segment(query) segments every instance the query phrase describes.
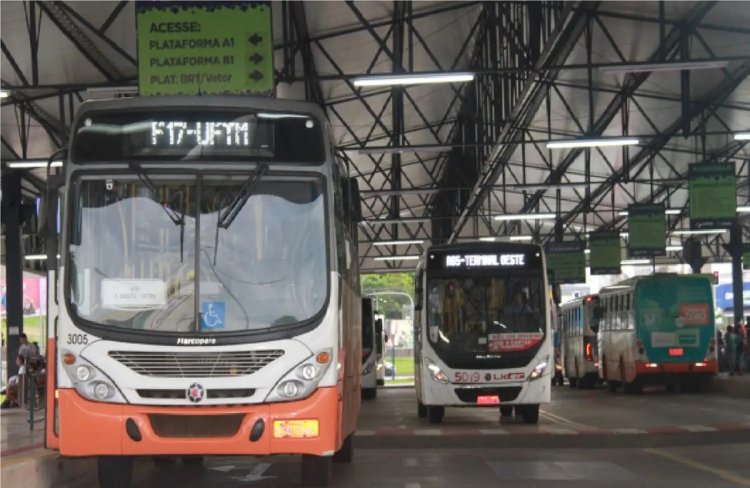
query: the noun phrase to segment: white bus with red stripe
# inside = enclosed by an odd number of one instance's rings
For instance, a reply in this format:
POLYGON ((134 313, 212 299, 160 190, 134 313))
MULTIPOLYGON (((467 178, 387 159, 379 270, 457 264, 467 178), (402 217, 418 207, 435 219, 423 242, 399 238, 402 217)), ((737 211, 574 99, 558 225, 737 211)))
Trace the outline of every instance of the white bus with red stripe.
POLYGON ((549 304, 543 251, 539 246, 526 243, 474 243, 433 246, 425 254, 416 277, 415 352, 415 379, 419 417, 428 417, 431 423, 441 423, 446 407, 498 407, 503 416, 511 416, 514 410, 526 423, 537 423, 539 414, 539 405, 550 401, 551 376, 554 366, 549 304))
POLYGON ((597 295, 587 295, 575 299, 560 306, 561 342, 563 369, 563 374, 568 380, 570 387, 590 388, 599 380, 599 370, 597 336, 599 319, 596 315, 599 299, 597 295))

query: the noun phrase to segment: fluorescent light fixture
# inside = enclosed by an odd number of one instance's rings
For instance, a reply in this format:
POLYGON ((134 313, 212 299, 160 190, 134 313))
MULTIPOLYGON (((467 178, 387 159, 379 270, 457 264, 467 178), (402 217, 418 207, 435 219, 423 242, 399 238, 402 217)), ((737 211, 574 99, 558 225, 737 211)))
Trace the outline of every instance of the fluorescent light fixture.
POLYGON ((490 237, 481 237, 480 236, 479 241, 489 242, 493 242, 496 241, 496 237, 488 236, 490 237))
POLYGON ((413 260, 419 260, 420 256, 407 255, 405 256, 385 256, 375 257, 374 260, 377 261, 390 261, 413 260))
POLYGON ((30 254, 32 255, 26 255, 24 260, 31 261, 46 260, 48 255, 44 254, 30 254))
POLYGON ((510 236, 509 240, 512 242, 519 242, 523 241, 527 242, 533 240, 533 236, 519 235, 517 236, 510 236))
POLYGON ((616 146, 635 145, 639 144, 639 140, 637 138, 625 137, 618 137, 616 138, 579 139, 553 141, 546 143, 547 149, 575 148, 588 147, 603 147, 616 146))
POLYGON ((308 119, 312 118, 308 115, 295 113, 276 113, 272 112, 268 113, 261 112, 256 115, 260 119, 276 120, 277 119, 308 119))
POLYGON ((738 206, 736 210, 738 214, 739 213, 750 213, 750 206, 738 206))
POLYGON ((360 87, 406 85, 441 83, 470 82, 474 80, 475 74, 468 72, 455 72, 451 73, 431 73, 391 75, 377 75, 355 78, 353 81, 354 86, 360 87))
POLYGON ((743 141, 746 140, 750 140, 750 132, 742 132, 734 134, 734 140, 739 140, 743 141))
POLYGON ((499 215, 494 217, 494 220, 501 221, 510 221, 533 220, 538 220, 555 219, 557 214, 551 213, 540 213, 538 214, 513 214, 499 215))
POLYGON ((629 237, 629 233, 627 232, 621 232, 620 235, 621 238, 627 238, 629 237))
POLYGON ((86 90, 88 95, 99 95, 110 96, 114 97, 120 95, 137 95, 139 92, 138 86, 132 85, 125 85, 123 86, 103 86, 87 88, 86 90))
POLYGON ((453 146, 449 145, 416 145, 412 146, 377 146, 357 148, 347 148, 343 150, 348 152, 355 151, 359 154, 390 154, 414 152, 446 152, 451 150, 453 146))
POLYGON ((678 252, 682 251, 683 247, 684 246, 678 245, 669 245, 671 246, 666 246, 666 251, 671 252, 678 252))
MULTIPOLYGON (((6 163, 9 168, 16 169, 24 169, 47 168, 47 160, 23 160, 21 161, 10 161, 6 163)), ((51 167, 62 167, 63 163, 62 161, 56 161, 51 162, 51 167)))
POLYGON ((637 63, 615 66, 607 66, 599 68, 600 73, 609 73, 613 74, 618 73, 656 72, 711 69, 718 69, 727 67, 730 62, 718 60, 705 61, 658 63, 637 63))
POLYGON ((626 260, 622 260, 621 263, 623 265, 646 265, 651 264, 651 260, 649 259, 630 259, 626 260))
MULTIPOLYGON (((680 209, 666 209, 665 212, 666 215, 677 215, 681 214, 682 210, 680 209)), ((620 211, 619 210, 618 215, 623 216, 628 216, 630 212, 626 211, 620 211)))
POLYGON ((10 92, 6 90, 0 90, 0 98, 6 98, 10 96, 10 92))
POLYGON ((672 235, 704 235, 721 234, 729 231, 726 229, 703 229, 697 230, 683 229, 681 230, 676 230, 672 231, 672 235))
POLYGON ((376 246, 403 245, 421 244, 425 241, 422 240, 393 240, 389 241, 384 241, 374 242, 373 245, 376 246))
POLYGON ((590 254, 591 252, 591 250, 589 249, 584 249, 584 254, 590 254))

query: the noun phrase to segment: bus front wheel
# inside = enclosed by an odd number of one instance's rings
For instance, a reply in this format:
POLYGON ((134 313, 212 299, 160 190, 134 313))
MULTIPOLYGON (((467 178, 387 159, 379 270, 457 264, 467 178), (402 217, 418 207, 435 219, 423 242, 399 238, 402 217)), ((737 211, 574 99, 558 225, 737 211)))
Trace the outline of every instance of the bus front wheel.
POLYGON ((133 461, 132 457, 122 456, 100 456, 98 459, 98 475, 99 483, 102 488, 127 488, 131 486, 132 477, 133 461))
POLYGON ((569 377, 568 379, 570 388, 575 388, 577 387, 578 379, 574 377, 569 377))
POLYGON ((302 484, 306 486, 329 486, 331 481, 332 467, 332 458, 312 455, 302 455, 301 468, 302 466, 302 484))
POLYGON ((445 409, 443 406, 427 406, 427 412, 429 420, 429 423, 433 424, 437 424, 441 423, 444 415, 445 409))
POLYGON ((426 418, 427 416, 427 407, 420 401, 418 401, 418 417, 421 418, 426 418))
POLYGON ((513 414, 513 406, 511 405, 502 405, 498 408, 500 409, 501 417, 506 418, 510 418, 513 414))
POLYGON ((540 407, 537 403, 537 405, 524 405, 522 411, 523 422, 527 424, 537 424, 539 419, 539 411, 540 407))
POLYGON ((352 443, 353 434, 346 437, 342 445, 341 449, 334 454, 333 461, 339 463, 351 463, 353 456, 353 441, 352 443))

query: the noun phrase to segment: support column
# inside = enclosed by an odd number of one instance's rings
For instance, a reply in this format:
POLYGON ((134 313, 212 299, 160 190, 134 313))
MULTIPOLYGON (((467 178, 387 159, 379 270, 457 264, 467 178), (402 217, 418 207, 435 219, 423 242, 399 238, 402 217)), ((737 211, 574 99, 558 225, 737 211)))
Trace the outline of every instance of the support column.
POLYGON ((7 376, 9 377, 17 373, 17 368, 15 360, 19 347, 19 336, 23 331, 23 281, 22 254, 21 181, 20 174, 11 172, 3 174, 2 181, 2 222, 5 228, 6 278, 6 333, 7 341, 6 345, 7 376))
POLYGON ((734 309, 734 325, 738 325, 744 323, 743 286, 742 251, 743 251, 742 236, 742 229, 738 219, 735 217, 730 230, 730 244, 729 249, 732 259, 732 282, 734 309))

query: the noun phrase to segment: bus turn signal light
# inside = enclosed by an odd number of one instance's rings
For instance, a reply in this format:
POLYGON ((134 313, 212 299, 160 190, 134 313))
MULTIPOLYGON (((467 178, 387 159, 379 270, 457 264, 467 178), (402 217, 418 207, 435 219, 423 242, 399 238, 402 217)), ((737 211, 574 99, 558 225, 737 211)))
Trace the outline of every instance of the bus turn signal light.
POLYGON ((63 355, 63 362, 67 365, 72 365, 75 363, 76 359, 75 355, 71 353, 67 353, 63 355))
POLYGON ((590 343, 586 343, 585 346, 585 356, 587 361, 591 362, 593 361, 593 357, 592 344, 590 343))
POLYGON ((330 353, 325 351, 324 352, 320 352, 316 357, 316 361, 321 364, 326 364, 330 361, 331 357, 330 353))

